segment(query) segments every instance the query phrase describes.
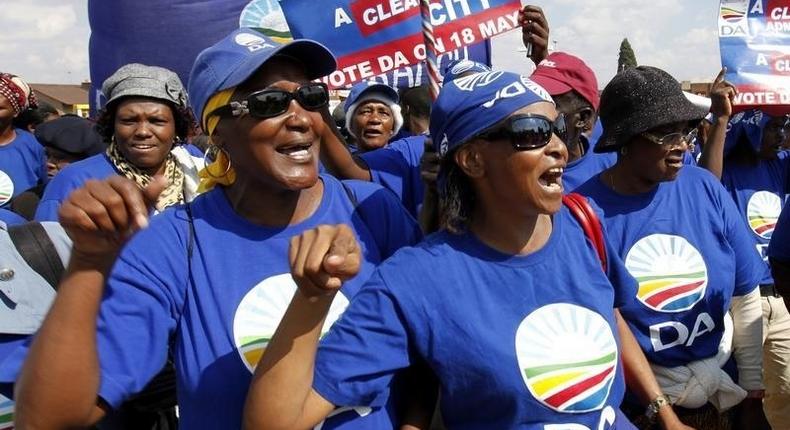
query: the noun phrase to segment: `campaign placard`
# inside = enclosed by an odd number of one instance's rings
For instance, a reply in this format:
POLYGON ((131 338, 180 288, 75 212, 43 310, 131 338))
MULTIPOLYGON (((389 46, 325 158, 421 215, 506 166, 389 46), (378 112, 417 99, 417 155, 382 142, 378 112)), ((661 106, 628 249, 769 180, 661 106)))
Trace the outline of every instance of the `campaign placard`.
POLYGON ((722 65, 728 68, 726 79, 736 86, 739 92, 734 103, 741 108, 790 105, 790 0, 721 0, 718 27, 722 65))
MULTIPOLYGON (((322 0, 318 8, 316 0, 283 0, 281 6, 293 36, 318 40, 331 49, 338 59, 338 70, 324 80, 333 88, 342 87, 408 66, 417 64, 426 59, 422 30, 422 19, 419 0, 322 0)), ((453 52, 519 27, 518 16, 521 5, 519 0, 432 0, 429 7, 431 24, 433 25, 440 71, 444 62, 449 61, 453 52)))

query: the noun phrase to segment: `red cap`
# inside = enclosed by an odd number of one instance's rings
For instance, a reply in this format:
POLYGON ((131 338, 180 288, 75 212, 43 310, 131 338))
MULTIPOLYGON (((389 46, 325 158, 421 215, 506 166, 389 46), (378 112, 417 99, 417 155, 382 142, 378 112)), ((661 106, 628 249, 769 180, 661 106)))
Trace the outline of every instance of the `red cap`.
POLYGON ((580 58, 561 52, 554 52, 539 63, 530 78, 548 91, 551 96, 562 94, 574 90, 591 104, 594 110, 598 110, 600 98, 598 91, 598 84, 594 73, 580 58))

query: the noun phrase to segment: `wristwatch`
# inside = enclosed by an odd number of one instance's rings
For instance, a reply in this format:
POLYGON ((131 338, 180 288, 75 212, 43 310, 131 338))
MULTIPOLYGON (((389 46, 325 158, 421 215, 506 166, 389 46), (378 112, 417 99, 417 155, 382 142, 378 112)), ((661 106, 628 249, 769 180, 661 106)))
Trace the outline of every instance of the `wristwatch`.
POLYGON ((661 394, 648 404, 645 414, 649 420, 653 421, 656 417, 660 409, 663 407, 672 404, 669 398, 667 395, 661 394))

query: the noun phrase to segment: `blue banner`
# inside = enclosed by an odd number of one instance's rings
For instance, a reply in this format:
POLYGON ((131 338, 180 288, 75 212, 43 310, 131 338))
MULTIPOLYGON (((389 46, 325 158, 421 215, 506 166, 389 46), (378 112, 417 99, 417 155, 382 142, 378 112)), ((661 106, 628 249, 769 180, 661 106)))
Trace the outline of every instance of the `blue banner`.
MULTIPOLYGON (((148 0, 144 2, 137 0, 88 0, 89 19, 92 31, 90 40, 91 108, 93 113, 102 106, 101 83, 122 65, 134 62, 165 67, 176 72, 186 85, 190 69, 198 53, 239 26, 257 28, 270 36, 283 41, 289 40, 291 36, 278 0, 148 0)), ((415 86, 426 82, 424 66, 396 70, 376 79, 398 86, 415 86)), ((490 65, 490 46, 486 43, 480 43, 448 55, 448 58, 470 58, 490 65)), ((317 1, 312 1, 314 8, 317 1)))
MULTIPOLYGON (((341 87, 407 66, 419 64, 426 56, 420 2, 416 0, 324 0, 318 8, 315 0, 283 0, 281 5, 290 29, 295 37, 318 40, 331 49, 338 59, 338 70, 327 77, 326 82, 333 88, 341 87)), ((434 30, 435 48, 440 57, 438 61, 442 63, 459 57, 458 50, 470 45, 479 44, 492 37, 519 27, 518 16, 521 6, 519 0, 432 0, 429 9, 430 20, 434 30)), ((461 52, 462 58, 480 47, 461 52)))
POLYGON ((780 106, 790 105, 790 0, 720 0, 719 36, 722 65, 728 69, 726 78, 738 88, 739 93, 736 97, 735 104, 740 109, 756 107, 781 110, 780 106))

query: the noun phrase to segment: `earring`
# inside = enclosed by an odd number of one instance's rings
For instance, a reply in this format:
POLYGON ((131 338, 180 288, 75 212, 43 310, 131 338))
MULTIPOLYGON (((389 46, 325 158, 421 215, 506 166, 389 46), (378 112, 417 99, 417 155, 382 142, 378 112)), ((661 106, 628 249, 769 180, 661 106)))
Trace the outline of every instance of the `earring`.
POLYGON ((205 170, 210 177, 217 179, 225 177, 231 169, 231 160, 226 150, 219 146, 210 144, 205 151, 203 156, 206 167, 205 170), (221 162, 220 157, 227 163, 223 172, 219 175, 215 175, 210 167, 217 163, 221 162))
POLYGON ((620 155, 624 156, 627 155, 628 152, 627 147, 623 146, 624 147, 621 147, 619 151, 620 155))

